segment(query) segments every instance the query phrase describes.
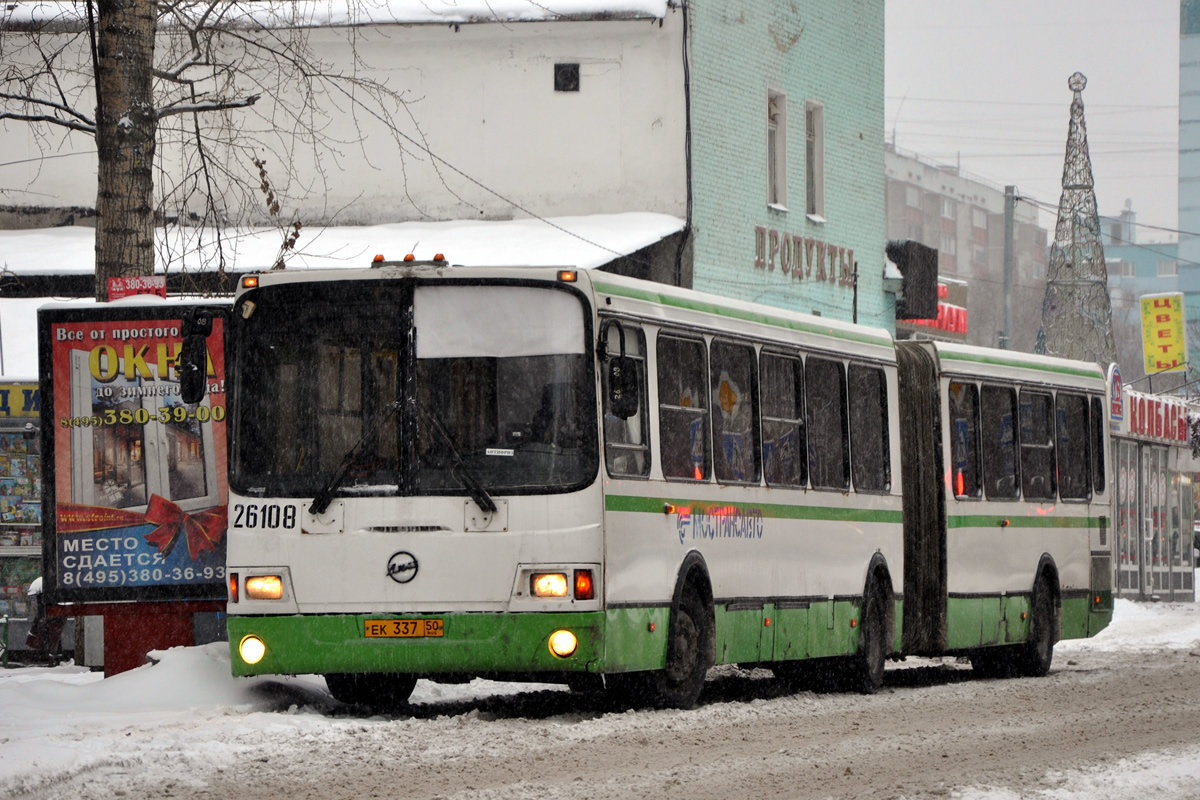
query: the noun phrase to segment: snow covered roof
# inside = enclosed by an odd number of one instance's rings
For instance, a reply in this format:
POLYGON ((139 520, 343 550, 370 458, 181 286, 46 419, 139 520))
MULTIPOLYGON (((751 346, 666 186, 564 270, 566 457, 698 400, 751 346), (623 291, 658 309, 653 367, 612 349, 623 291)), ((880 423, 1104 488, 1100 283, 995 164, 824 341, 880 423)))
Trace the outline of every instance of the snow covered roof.
MULTIPOLYGON (((296 0, 275 0, 245 4, 228 3, 228 12, 214 18, 261 27, 305 27, 377 24, 446 24, 531 22, 565 20, 640 19, 661 19, 666 13, 669 0, 555 0, 548 2, 533 0, 296 0)), ((37 23, 58 22, 82 19, 83 7, 70 0, 33 0, 7 3, 0 9, 0 26, 19 27, 37 23)))
MULTIPOLYGON (((683 219, 660 213, 633 212, 626 213, 498 221, 465 220, 433 222, 421 221, 365 226, 302 228, 296 251, 286 257, 287 268, 366 267, 377 253, 396 260, 410 253, 423 260, 442 252, 451 263, 465 265, 528 266, 563 265, 589 270, 636 251, 683 229, 683 219)), ((87 227, 0 231, 0 269, 19 275, 87 274, 94 271, 95 230, 87 227)), ((227 271, 255 271, 270 268, 278 256, 283 234, 278 228, 221 229, 227 271)), ((159 273, 164 271, 162 252, 173 253, 165 271, 212 269, 217 230, 174 226, 159 230, 159 273)))
MULTIPOLYGON (((373 226, 302 229, 297 252, 289 255, 286 262, 289 269, 369 266, 376 253, 397 261, 410 252, 423 261, 441 252, 452 264, 503 266, 558 266, 591 269, 655 243, 683 229, 684 220, 667 214, 633 212, 629 213, 499 221, 406 222, 373 226)), ((0 231, 0 270, 19 275, 88 274, 94 272, 94 228, 66 227, 62 228, 0 231)), ((4 378, 37 378, 36 309, 54 298, 0 298, 0 342, 4 378)), ((226 251, 226 269, 235 272, 265 270, 276 261, 283 233, 273 227, 221 232, 226 251)), ((190 252, 169 264, 169 272, 212 268, 195 250, 197 243, 212 248, 216 230, 174 227, 160 230, 161 246, 171 245, 170 252, 190 252)))

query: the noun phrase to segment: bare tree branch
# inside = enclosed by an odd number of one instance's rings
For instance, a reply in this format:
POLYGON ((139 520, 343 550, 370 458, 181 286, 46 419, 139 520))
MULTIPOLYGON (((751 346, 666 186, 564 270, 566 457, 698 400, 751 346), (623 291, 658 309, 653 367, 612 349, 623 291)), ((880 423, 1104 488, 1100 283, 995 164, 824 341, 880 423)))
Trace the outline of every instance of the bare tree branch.
POLYGON ((45 123, 63 127, 68 129, 93 135, 97 132, 94 124, 86 124, 65 119, 51 115, 39 114, 25 114, 9 112, 0 112, 0 120, 8 119, 32 123, 45 123))
POLYGON ((159 119, 178 114, 207 112, 249 107, 253 105, 260 99, 260 95, 253 95, 239 100, 218 101, 206 103, 198 103, 180 104, 158 109, 156 113, 159 119))

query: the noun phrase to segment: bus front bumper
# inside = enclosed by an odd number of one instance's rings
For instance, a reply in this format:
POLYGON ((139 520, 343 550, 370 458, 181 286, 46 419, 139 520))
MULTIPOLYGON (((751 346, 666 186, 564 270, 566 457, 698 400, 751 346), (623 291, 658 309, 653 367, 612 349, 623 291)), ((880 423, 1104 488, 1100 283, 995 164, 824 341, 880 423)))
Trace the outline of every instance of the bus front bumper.
POLYGON ((441 674, 477 675, 484 674, 573 673, 601 671, 605 612, 559 613, 483 613, 428 615, 342 615, 228 616, 232 673, 239 676, 265 674, 400 673, 434 676, 441 674), (573 653, 564 657, 551 652, 550 639, 557 631, 570 631, 578 642, 573 653), (243 657, 244 645, 251 636, 261 642, 261 657, 253 664, 243 657))

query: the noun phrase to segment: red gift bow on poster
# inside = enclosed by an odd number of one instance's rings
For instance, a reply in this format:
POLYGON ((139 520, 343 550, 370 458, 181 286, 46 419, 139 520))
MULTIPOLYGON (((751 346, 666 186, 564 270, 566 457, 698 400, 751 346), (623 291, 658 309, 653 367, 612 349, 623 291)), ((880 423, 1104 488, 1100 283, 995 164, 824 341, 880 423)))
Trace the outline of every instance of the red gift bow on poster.
POLYGON ((196 561, 200 553, 205 550, 216 551, 216 545, 222 539, 227 527, 227 506, 220 506, 190 515, 173 502, 158 495, 152 495, 145 516, 145 520, 156 525, 156 529, 145 536, 146 541, 157 546, 160 554, 165 557, 171 552, 177 543, 180 533, 184 531, 191 560, 196 561))

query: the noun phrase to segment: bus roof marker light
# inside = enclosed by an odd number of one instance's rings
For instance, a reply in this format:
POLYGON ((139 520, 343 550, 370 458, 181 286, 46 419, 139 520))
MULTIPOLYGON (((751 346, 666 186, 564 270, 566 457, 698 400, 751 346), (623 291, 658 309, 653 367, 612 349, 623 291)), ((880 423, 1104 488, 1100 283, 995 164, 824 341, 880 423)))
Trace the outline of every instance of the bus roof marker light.
POLYGON ((438 253, 434 255, 433 260, 435 262, 445 262, 446 259, 443 253, 438 253))
POLYGON ((577 271, 573 270, 560 270, 558 273, 558 281, 572 283, 577 281, 578 277, 577 271))
POLYGON ((411 253, 405 255, 403 261, 406 262, 411 262, 415 261, 415 255, 411 253))
POLYGON ((380 264, 386 260, 383 254, 376 254, 373 259, 373 264, 380 264))
POLYGON ((248 289, 257 288, 259 285, 259 277, 256 275, 247 275, 242 277, 241 282, 242 289, 248 289))

